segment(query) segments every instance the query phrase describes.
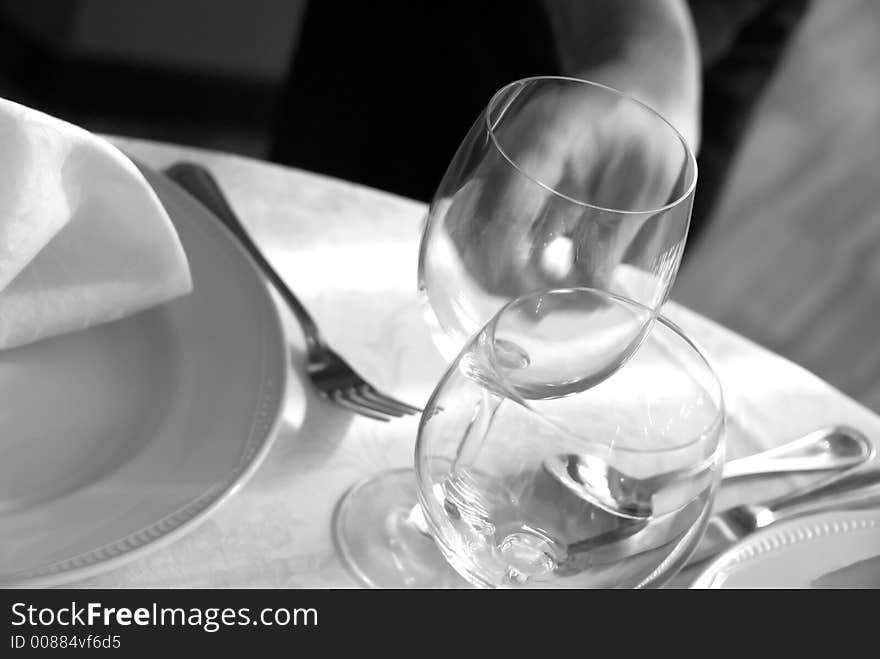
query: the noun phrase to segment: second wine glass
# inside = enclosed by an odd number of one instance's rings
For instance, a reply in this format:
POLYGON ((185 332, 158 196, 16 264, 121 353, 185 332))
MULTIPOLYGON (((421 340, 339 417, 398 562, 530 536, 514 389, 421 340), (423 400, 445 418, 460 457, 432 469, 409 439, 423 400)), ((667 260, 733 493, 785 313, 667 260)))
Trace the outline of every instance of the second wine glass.
POLYGON ((377 586, 450 586, 466 584, 459 574, 476 586, 648 587, 662 585, 684 564, 705 528, 724 460, 724 404, 720 383, 704 355, 679 329, 662 317, 628 362, 587 389, 562 397, 545 396, 561 381, 567 380, 584 346, 580 315, 603 307, 637 323, 647 311, 638 303, 591 288, 553 290, 526 295, 504 306, 462 350, 436 388, 421 418, 415 455, 416 470, 388 471, 355 487, 341 503, 335 521, 336 537, 345 562, 365 583, 377 586))
POLYGON ((448 562, 472 584, 484 587, 638 588, 663 586, 687 560, 705 528, 724 465, 724 405, 721 385, 705 356, 676 326, 660 316, 649 335, 626 364, 586 390, 563 397, 543 397, 548 385, 565 373, 564 363, 576 362, 584 344, 579 331, 579 309, 617 308, 632 320, 641 317, 638 303, 592 289, 553 290, 524 296, 505 306, 465 347, 435 391, 422 416, 415 457, 419 501, 431 535, 448 562))

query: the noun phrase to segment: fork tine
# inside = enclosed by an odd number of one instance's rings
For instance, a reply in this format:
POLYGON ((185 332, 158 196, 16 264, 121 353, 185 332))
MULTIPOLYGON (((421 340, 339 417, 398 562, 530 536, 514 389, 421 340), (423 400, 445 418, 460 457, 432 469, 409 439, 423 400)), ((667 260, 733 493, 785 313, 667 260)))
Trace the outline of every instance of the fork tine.
POLYGON ((404 414, 417 414, 422 412, 421 409, 398 400, 387 395, 375 389, 367 383, 361 388, 361 393, 364 397, 373 402, 385 404, 393 407, 404 414))
POLYGON ((388 416, 382 414, 378 411, 361 404, 357 404, 349 399, 342 390, 335 390, 330 394, 330 398, 339 405, 355 412, 358 414, 372 418, 379 421, 387 422, 390 420, 388 416))
POLYGON ((405 412, 380 398, 374 398, 368 397, 364 391, 370 389, 369 385, 363 383, 352 387, 347 391, 351 393, 347 396, 358 403, 382 413, 397 417, 403 416, 405 412))

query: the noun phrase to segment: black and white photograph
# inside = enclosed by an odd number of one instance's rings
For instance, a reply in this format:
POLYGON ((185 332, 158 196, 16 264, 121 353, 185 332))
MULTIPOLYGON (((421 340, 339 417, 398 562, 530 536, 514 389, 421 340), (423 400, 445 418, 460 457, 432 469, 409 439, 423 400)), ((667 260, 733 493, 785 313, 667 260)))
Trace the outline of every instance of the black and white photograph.
POLYGON ((132 648, 126 625, 260 628, 317 626, 322 610, 308 606, 308 591, 492 589, 880 590, 880 1, 864 0, 0 0, 0 590, 66 592, 65 609, 33 608, 23 593, 7 611, 11 648, 132 648), (174 592, 293 590, 285 609, 216 609, 112 608, 97 593, 174 592), (70 624, 83 633, 47 636, 46 626, 70 624))

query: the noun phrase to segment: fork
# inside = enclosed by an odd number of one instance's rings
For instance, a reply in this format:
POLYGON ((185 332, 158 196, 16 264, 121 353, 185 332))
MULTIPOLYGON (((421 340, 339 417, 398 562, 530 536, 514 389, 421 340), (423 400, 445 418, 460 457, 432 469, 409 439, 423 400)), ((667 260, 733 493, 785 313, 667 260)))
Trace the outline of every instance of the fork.
POLYGON ((178 162, 165 169, 165 175, 177 183, 216 216, 235 236, 246 249, 264 274, 272 283, 299 322, 305 339, 307 356, 307 372, 313 384, 323 396, 339 405, 364 416, 381 421, 388 421, 392 418, 422 412, 419 408, 400 401, 382 392, 363 378, 335 351, 323 339, 315 321, 276 271, 265 258, 237 217, 213 174, 200 164, 189 162, 178 162))

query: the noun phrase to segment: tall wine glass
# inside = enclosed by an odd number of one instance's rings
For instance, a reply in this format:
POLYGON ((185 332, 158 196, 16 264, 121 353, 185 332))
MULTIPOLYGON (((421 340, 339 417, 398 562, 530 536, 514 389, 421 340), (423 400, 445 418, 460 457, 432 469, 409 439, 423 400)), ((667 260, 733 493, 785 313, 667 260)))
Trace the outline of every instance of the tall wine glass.
MULTIPOLYGON (((577 362, 566 365, 565 378, 550 377, 541 396, 563 396, 589 388, 622 366, 644 339, 675 278, 687 233, 697 173, 695 157, 680 133, 653 109, 613 89, 587 81, 558 77, 536 77, 514 82, 497 91, 464 139, 439 186, 429 210, 420 246, 418 285, 436 345, 448 362, 453 360, 462 348, 504 305, 524 294, 562 287, 590 287, 619 295, 638 304, 635 317, 618 307, 599 305, 579 315, 581 338, 577 362)), ((335 528, 338 546, 354 572, 366 583, 391 586, 449 584, 417 517, 410 516, 415 476, 410 471, 385 472, 351 490, 339 505, 335 528), (378 546, 393 547, 390 567, 369 549, 378 546)), ((547 299, 541 313, 550 313, 557 298, 547 299)))
POLYGON ((721 385, 702 352, 673 324, 660 316, 637 352, 622 367, 588 389, 560 398, 543 397, 583 354, 582 320, 599 308, 636 323, 647 311, 635 302, 591 289, 581 288, 529 294, 507 305, 470 341, 450 367, 428 403, 420 425, 415 458, 419 500, 431 534, 444 557, 469 581, 477 586, 632 587, 662 586, 681 568, 703 533, 720 478, 724 455, 724 406, 721 385))

